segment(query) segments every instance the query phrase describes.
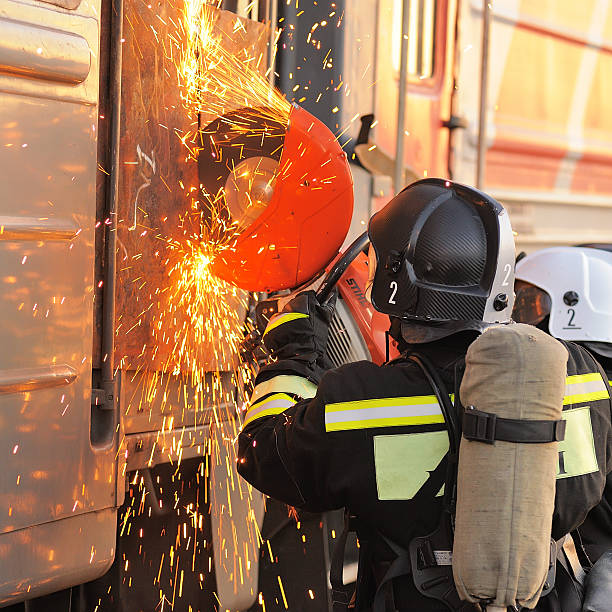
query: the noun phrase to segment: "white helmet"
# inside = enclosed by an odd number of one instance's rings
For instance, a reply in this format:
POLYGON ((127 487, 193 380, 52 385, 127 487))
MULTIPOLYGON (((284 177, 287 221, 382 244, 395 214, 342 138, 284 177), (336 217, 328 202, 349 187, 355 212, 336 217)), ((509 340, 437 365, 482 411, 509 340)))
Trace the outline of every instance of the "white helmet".
POLYGON ((516 264, 516 298, 514 318, 522 322, 537 324, 549 315, 549 332, 556 338, 589 344, 594 342, 593 350, 611 348, 598 345, 601 343, 612 344, 612 253, 595 248, 573 247, 557 247, 538 251, 523 258, 516 264))

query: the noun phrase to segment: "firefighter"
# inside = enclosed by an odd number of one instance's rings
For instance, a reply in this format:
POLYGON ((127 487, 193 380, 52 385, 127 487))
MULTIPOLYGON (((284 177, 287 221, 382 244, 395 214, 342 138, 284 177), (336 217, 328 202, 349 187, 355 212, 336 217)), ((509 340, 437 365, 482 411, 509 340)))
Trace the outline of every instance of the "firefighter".
MULTIPOLYGON (((568 247, 558 247, 543 250, 529 255, 519 261, 516 268, 516 302, 513 316, 515 320, 535 325, 559 339, 575 342, 592 352, 604 369, 607 381, 612 381, 612 252, 596 248, 568 247)), ((609 473, 601 502, 590 511, 585 521, 577 530, 577 541, 582 544, 583 561, 588 565, 597 561, 605 551, 612 551, 612 473, 609 473)), ((596 470, 592 456, 590 465, 568 465, 564 453, 560 456, 559 479, 571 478, 577 471, 596 470)), ((603 430, 594 422, 595 449, 604 448, 596 438, 605 436, 607 430, 603 430)), ((606 458, 608 473, 612 469, 612 457, 609 453, 606 458)), ((560 479, 558 489, 565 485, 564 481, 560 479)))
MULTIPOLYGON (((490 325, 510 322, 514 296, 514 241, 507 213, 498 202, 476 189, 440 179, 426 179, 409 185, 369 221, 371 298, 375 308, 391 317, 390 331, 403 356, 383 366, 361 361, 329 371, 325 352, 333 305, 318 303, 314 292, 299 293, 267 326, 263 339, 272 356, 268 364, 260 370, 238 442, 238 472, 259 490, 290 505, 316 512, 344 508, 354 517, 361 548, 355 608, 362 611, 410 610, 429 611, 449 610, 445 604, 419 593, 412 581, 406 551, 414 537, 430 533, 439 525, 449 439, 431 434, 446 430, 442 411, 424 372, 408 356, 416 351, 431 363, 448 390, 459 389, 460 365, 471 342, 490 325)), ((566 480, 555 511, 552 536, 558 539, 579 525, 590 508, 599 503, 612 442, 597 434, 589 473, 566 480)), ((580 374, 594 377, 578 398, 569 397, 567 407, 591 405, 592 423, 605 433, 610 430, 608 386, 599 376, 599 368, 586 351, 569 344, 568 394, 573 396, 580 374)), ((346 609, 346 602, 336 592, 334 610, 346 609)), ((456 609, 472 610, 469 604, 459 604, 456 609)))

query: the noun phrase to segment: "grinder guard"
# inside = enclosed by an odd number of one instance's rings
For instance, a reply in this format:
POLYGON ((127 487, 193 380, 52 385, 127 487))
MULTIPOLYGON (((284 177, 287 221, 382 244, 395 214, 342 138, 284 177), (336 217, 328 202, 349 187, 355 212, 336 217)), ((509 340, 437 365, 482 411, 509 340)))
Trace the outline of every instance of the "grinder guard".
POLYGON ((242 133, 243 144, 234 138, 224 157, 219 154, 219 143, 207 144, 207 134, 212 136, 224 118, 219 118, 204 130, 203 147, 199 156, 200 178, 204 191, 217 199, 222 188, 229 224, 236 234, 230 241, 227 248, 219 252, 212 263, 212 270, 216 275, 241 288, 252 291, 272 291, 295 287, 311 279, 333 259, 345 238, 351 221, 353 202, 352 178, 345 153, 329 129, 320 121, 295 104, 291 109, 285 135, 279 122, 265 118, 265 109, 242 109, 231 114, 245 113, 250 121, 259 114, 258 138, 242 133), (241 181, 241 176, 254 170, 261 176, 259 181, 241 181), (252 147, 255 141, 259 142, 257 151, 252 147))

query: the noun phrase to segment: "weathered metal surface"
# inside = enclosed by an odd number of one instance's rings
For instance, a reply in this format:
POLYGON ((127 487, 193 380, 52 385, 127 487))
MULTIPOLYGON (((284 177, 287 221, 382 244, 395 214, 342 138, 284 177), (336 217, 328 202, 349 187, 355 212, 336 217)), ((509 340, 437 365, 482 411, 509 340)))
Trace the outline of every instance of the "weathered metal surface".
POLYGON ((67 82, 75 84, 83 82, 89 73, 91 64, 91 50, 86 39, 82 36, 61 30, 0 18, 0 71, 51 81, 67 82))
MULTIPOLYGON (((182 106, 176 64, 181 59, 171 37, 180 37, 176 24, 180 23, 182 2, 161 4, 152 8, 137 0, 126 0, 124 34, 121 159, 122 169, 118 221, 118 276, 116 357, 122 368, 171 369, 176 338, 170 332, 163 341, 160 333, 155 333, 154 325, 161 322, 170 306, 166 291, 171 283, 168 273, 181 256, 166 247, 168 238, 184 243, 187 236, 199 232, 197 193, 199 182, 197 164, 181 141, 181 136, 197 127, 199 119, 182 106)), ((260 23, 242 20, 244 27, 233 37, 236 50, 251 45, 257 54, 265 51, 267 29, 260 23)), ((209 369, 231 369, 231 359, 219 359, 214 356, 230 352, 212 345, 199 348, 199 355, 210 355, 209 369)), ((218 10, 218 28, 231 34, 238 16, 218 10)), ((181 321, 162 324, 181 331, 181 321)), ((213 119, 213 115, 200 117, 201 126, 213 119)))
POLYGON ((54 590, 95 577, 105 570, 114 556, 116 447, 93 449, 90 439, 92 334, 98 69, 99 0, 83 0, 77 14, 50 7, 3 0, 0 4, 0 19, 27 24, 34 31, 49 29, 62 33, 58 40, 80 37, 91 51, 86 79, 75 85, 73 68, 61 68, 70 78, 58 81, 53 71, 39 70, 38 77, 0 73, 0 274, 0 334, 5 347, 0 356, 0 447, 5 450, 0 477, 0 599, 4 602, 54 590))

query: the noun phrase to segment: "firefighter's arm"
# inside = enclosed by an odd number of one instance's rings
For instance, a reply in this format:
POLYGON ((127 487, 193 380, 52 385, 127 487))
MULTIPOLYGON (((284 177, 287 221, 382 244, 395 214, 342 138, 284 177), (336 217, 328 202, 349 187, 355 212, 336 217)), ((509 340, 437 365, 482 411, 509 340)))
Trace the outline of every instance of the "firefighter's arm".
POLYGON ((258 375, 238 443, 238 472, 260 491, 294 506, 318 509, 337 504, 324 492, 325 468, 327 454, 324 421, 324 403, 317 391, 317 387, 328 365, 325 356, 329 322, 333 313, 333 306, 319 304, 314 293, 310 291, 300 294, 290 301, 280 314, 271 319, 262 338, 271 355, 270 363, 263 368, 258 375))

